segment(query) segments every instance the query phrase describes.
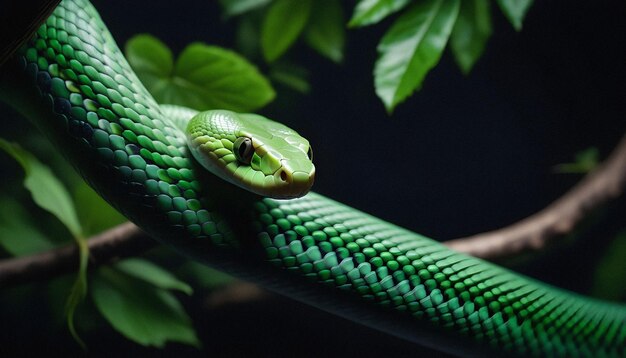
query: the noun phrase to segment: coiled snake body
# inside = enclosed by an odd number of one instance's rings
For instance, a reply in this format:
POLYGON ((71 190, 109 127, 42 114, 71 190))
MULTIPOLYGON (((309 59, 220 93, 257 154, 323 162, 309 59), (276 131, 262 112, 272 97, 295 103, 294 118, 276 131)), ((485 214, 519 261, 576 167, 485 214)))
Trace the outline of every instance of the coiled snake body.
POLYGON ((187 148, 185 135, 169 118, 177 108, 161 108, 145 89, 132 71, 94 8, 85 0, 64 0, 12 63, 3 68, 2 94, 4 99, 35 121, 66 154, 89 183, 116 208, 156 238, 175 247, 190 256, 293 297, 417 342, 460 354, 476 353, 563 356, 626 356, 626 308, 584 297, 552 287, 475 258, 454 252, 436 242, 314 193, 292 200, 278 200, 261 197, 227 183, 206 172, 196 162, 187 148))

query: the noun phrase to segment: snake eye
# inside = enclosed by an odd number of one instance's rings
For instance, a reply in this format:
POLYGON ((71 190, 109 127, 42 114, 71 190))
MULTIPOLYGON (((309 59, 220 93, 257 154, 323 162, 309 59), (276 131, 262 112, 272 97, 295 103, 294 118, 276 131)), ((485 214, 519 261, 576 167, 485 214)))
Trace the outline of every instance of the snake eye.
POLYGON ((233 151, 238 161, 244 164, 250 164, 252 157, 254 153, 254 150, 251 139, 247 137, 241 137, 237 138, 233 145, 233 151))
POLYGON ((310 145, 309 148, 307 152, 307 155, 310 161, 314 160, 313 159, 313 153, 312 148, 310 145))

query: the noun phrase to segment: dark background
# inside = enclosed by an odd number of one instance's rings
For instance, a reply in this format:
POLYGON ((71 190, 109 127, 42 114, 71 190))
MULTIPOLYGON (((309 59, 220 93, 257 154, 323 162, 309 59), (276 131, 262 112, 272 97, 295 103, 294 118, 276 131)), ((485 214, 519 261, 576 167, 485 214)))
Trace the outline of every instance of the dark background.
MULTIPOLYGON (((315 191, 440 241, 502 227, 540 210, 575 184, 581 176, 553 173, 554 164, 572 161, 575 152, 596 145, 605 158, 626 130, 626 36, 626 3, 615 1, 537 1, 529 11, 522 33, 516 33, 493 3, 494 34, 473 72, 466 78, 457 68, 449 51, 445 53, 440 64, 429 74, 421 91, 408 99, 389 117, 374 92, 372 74, 378 39, 391 23, 387 21, 367 29, 349 31, 345 61, 341 66, 332 63, 299 44, 292 51, 295 60, 310 70, 311 93, 302 96, 276 84, 278 99, 260 112, 290 125, 309 138, 313 146, 317 171, 315 191)), ((417 347, 285 299, 275 298, 265 302, 236 306, 197 320, 196 325, 207 353, 226 355, 331 355, 410 354, 422 352, 417 347), (289 317, 282 321, 274 319, 277 315, 289 317)), ((223 21, 217 1, 93 1, 120 45, 134 34, 148 32, 160 38, 177 53, 193 40, 233 48, 236 20, 223 21)), ((624 227, 625 207, 623 200, 604 211, 597 224, 585 231, 575 243, 512 268, 560 286, 584 293, 589 291, 594 267, 612 237, 624 227)), ((195 350, 174 345, 165 351, 143 350, 105 329, 101 342, 91 344, 95 352, 116 348, 119 352, 197 354, 195 350)), ((207 315, 192 298, 186 302, 192 316, 207 315)), ((23 123, 12 121, 8 132, 19 131, 23 123)), ((40 339, 54 345, 55 337, 40 339)))

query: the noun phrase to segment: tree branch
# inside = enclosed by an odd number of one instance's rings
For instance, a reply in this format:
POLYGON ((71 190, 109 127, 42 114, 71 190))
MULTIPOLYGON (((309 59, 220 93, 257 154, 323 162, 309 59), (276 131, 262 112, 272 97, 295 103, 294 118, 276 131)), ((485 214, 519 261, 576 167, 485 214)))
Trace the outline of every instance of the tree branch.
POLYGON ((620 196, 626 186, 626 134, 609 157, 602 164, 589 174, 568 192, 544 209, 533 215, 514 224, 504 228, 463 238, 446 241, 446 245, 455 250, 486 259, 498 259, 541 250, 569 233, 590 213, 611 200, 620 196))
MULTIPOLYGON (((18 284, 37 281, 43 281, 64 274, 77 271, 79 264, 79 254, 76 245, 70 245, 29 256, 13 258, 0 261, 0 287, 6 287, 18 284)), ((125 257, 135 256, 155 246, 156 242, 134 224, 127 222, 90 238, 88 242, 90 253, 90 266, 95 267, 125 257)))
MULTIPOLYGON (((571 232, 578 223, 588 214, 600 206, 621 195, 626 185, 626 137, 625 135, 609 158, 566 194, 541 211, 519 222, 505 228, 465 238, 448 241, 446 245, 458 251, 488 259, 497 259, 540 250, 550 243, 571 232)), ((64 247, 26 257, 13 258, 0 261, 0 288, 28 282, 43 281, 67 273, 74 272, 78 266, 78 250, 74 244, 64 247)), ((132 223, 125 223, 93 237, 88 240, 90 252, 90 266, 95 267, 121 258, 135 256, 155 246, 156 242, 132 223)))

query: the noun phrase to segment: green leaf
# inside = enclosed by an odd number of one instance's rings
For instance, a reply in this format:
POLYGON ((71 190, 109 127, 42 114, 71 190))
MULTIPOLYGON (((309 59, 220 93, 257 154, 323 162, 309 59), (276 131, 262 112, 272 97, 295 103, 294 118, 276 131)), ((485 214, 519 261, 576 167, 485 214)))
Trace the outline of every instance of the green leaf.
POLYGON ((353 15, 348 24, 349 27, 361 27, 377 23, 392 14, 404 8, 411 0, 361 0, 355 7, 353 15))
POLYGON ((21 256, 49 250, 53 248, 54 244, 33 225, 33 216, 28 214, 22 206, 16 201, 12 199, 4 198, 0 201, 0 245, 9 253, 14 256, 21 256))
POLYGON ((343 58, 343 52, 345 41, 345 29, 343 25, 344 20, 341 5, 338 0, 316 0, 313 5, 311 17, 305 31, 305 39, 309 45, 320 53, 335 62, 341 62, 343 58))
POLYGON ((49 168, 37 160, 33 155, 16 144, 0 138, 0 147, 9 154, 21 165, 25 172, 24 186, 29 190, 35 203, 58 218, 69 230, 76 237, 82 236, 82 229, 77 216, 71 197, 63 185, 52 172, 49 168))
POLYGON ((304 28, 309 18, 313 0, 276 0, 271 6, 263 22, 261 29, 261 45, 265 59, 270 63, 280 57, 294 42, 298 37, 304 28))
POLYGON ((310 89, 310 85, 308 81, 308 71, 304 68, 295 64, 283 63, 278 63, 272 67, 270 74, 271 79, 276 82, 284 85, 303 94, 309 93, 310 89))
POLYGON ((79 219, 81 223, 86 236, 97 234, 126 221, 127 219, 111 206, 101 197, 87 184, 82 180, 74 190, 74 200, 78 214, 79 219))
POLYGON ((221 108, 242 112, 252 111, 265 105, 275 98, 275 93, 268 80, 258 72, 256 67, 234 52, 223 48, 197 43, 191 44, 183 50, 173 67, 168 66, 170 53, 166 46, 157 39, 148 35, 139 35, 128 42, 126 49, 129 62, 143 83, 159 103, 180 105, 202 110, 221 108), (154 48, 154 52, 142 51, 143 48, 154 48))
POLYGON ((129 339, 146 346, 164 347, 166 342, 171 341, 178 342, 198 347, 200 344, 194 330, 190 319, 183 309, 180 303, 170 292, 153 286, 107 267, 102 267, 94 277, 91 291, 93 300, 98 310, 116 330, 129 339))
POLYGON ((260 36, 259 36, 262 17, 261 14, 255 13, 247 16, 242 16, 238 21, 235 37, 235 47, 239 53, 248 58, 255 59, 260 56, 260 36))
POLYGON ((275 93, 268 80, 258 72, 257 68, 235 52, 218 47, 196 43, 188 46, 181 54, 176 64, 174 83, 178 88, 185 90, 186 94, 180 93, 183 104, 199 110, 214 108, 229 109, 242 112, 252 111, 265 105, 275 98, 275 93))
POLYGON ((522 28, 522 24, 525 16, 528 10, 533 3, 533 0, 497 0, 499 6, 505 15, 516 30, 516 31, 520 31, 522 28))
POLYGON ((240 15, 247 12, 254 10, 269 4, 272 0, 219 0, 220 3, 224 11, 224 14, 228 17, 240 15))
POLYGON ((87 272, 88 247, 83 235, 83 231, 77 216, 75 208, 70 196, 66 189, 49 168, 37 160, 33 155, 16 144, 0 139, 0 147, 15 158, 24 169, 25 173, 24 185, 30 192, 35 203, 58 218, 68 229, 72 234, 79 249, 79 266, 77 276, 67 301, 66 308, 69 330, 79 345, 84 346, 75 329, 73 318, 76 307, 82 300, 86 293, 87 287, 86 270, 87 272))
POLYGON ((199 287, 212 289, 230 284, 236 281, 236 279, 225 273, 211 268, 203 264, 193 261, 187 261, 182 265, 178 271, 179 274, 192 282, 199 287))
POLYGON ((458 14, 460 6, 460 0, 425 0, 416 3, 399 17, 383 37, 378 47, 379 57, 375 65, 374 74, 376 92, 390 114, 396 105, 406 99, 414 90, 419 89, 426 75, 435 64, 439 61, 447 42, 458 14))
POLYGON ((189 295, 193 294, 193 289, 186 283, 180 280, 171 273, 156 265, 148 261, 141 259, 126 259, 115 264, 115 268, 120 271, 125 273, 130 276, 144 281, 151 284, 156 287, 163 289, 167 289, 178 290, 189 295))
POLYGON ((482 54, 485 48, 486 43, 492 32, 490 8, 490 0, 462 0, 460 12, 452 32, 450 41, 452 51, 458 65, 465 74, 468 74, 478 59, 482 54))
POLYGON ((626 230, 617 236, 608 248, 604 256, 597 267, 594 277, 594 283, 592 291, 593 296, 605 299, 619 301, 626 299, 626 285, 623 284, 626 280, 626 248, 626 230))
POLYGON ((169 77, 173 71, 174 65, 173 55, 170 49, 162 42, 154 36, 147 34, 139 34, 128 40, 125 47, 125 54, 127 59, 146 87, 149 88, 154 87, 153 82, 169 77))
POLYGON ((554 171, 558 173, 565 174, 585 174, 591 171, 596 168, 599 164, 599 150, 595 147, 591 147, 586 149, 575 154, 574 162, 568 163, 559 164, 554 167, 554 171))

